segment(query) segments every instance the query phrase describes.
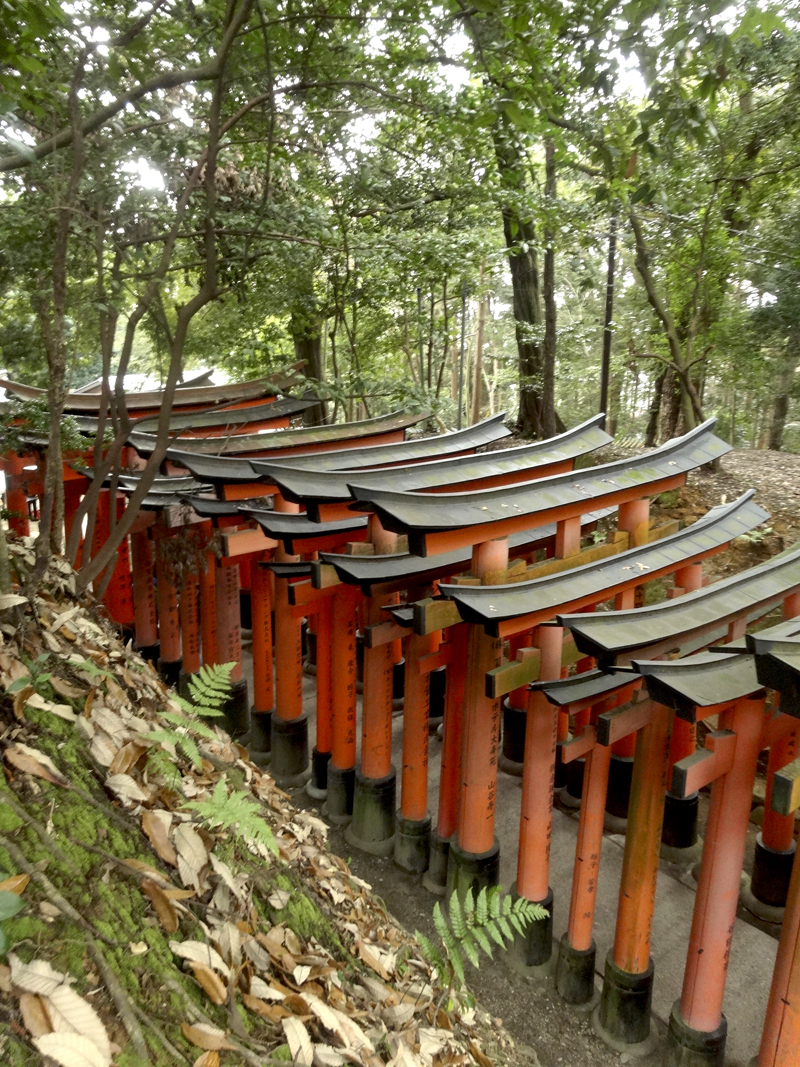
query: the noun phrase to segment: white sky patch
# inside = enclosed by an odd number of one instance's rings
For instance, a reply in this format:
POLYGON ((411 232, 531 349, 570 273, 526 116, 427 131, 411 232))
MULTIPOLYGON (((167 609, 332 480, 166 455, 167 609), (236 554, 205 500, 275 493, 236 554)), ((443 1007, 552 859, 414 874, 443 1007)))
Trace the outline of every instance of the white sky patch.
POLYGON ((139 159, 123 163, 120 169, 124 172, 136 176, 138 185, 143 189, 163 191, 166 186, 161 172, 152 167, 146 159, 139 157, 139 159))

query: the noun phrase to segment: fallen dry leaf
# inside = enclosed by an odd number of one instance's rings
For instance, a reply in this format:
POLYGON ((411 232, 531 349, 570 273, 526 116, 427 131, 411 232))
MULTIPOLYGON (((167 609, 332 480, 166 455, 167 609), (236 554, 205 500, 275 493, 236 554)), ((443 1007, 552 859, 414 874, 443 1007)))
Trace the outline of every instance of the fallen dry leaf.
POLYGON ((74 1032, 89 1040, 103 1058, 105 1064, 111 1063, 111 1052, 110 1043, 105 1026, 94 1008, 68 985, 63 983, 46 995, 46 1004, 54 1031, 64 1033, 74 1032))
MULTIPOLYGON (((105 783, 106 787, 114 793, 124 804, 145 802, 151 799, 150 794, 141 787, 130 775, 122 773, 110 774, 105 783)), ((115 755, 114 760, 119 754, 119 750, 115 755)))
POLYGON ((52 675, 50 679, 50 684, 55 691, 61 696, 70 699, 76 699, 84 696, 84 690, 74 686, 57 676, 52 675))
POLYGON ((187 941, 179 942, 171 941, 169 945, 172 952, 176 955, 191 962, 199 962, 219 972, 226 980, 229 976, 230 969, 216 950, 205 943, 197 941, 187 941))
POLYGON ((178 866, 177 854, 175 848, 170 840, 169 835, 173 817, 171 813, 158 809, 150 811, 145 811, 142 816, 142 827, 156 852, 160 858, 174 867, 178 866))
POLYGON ((178 856, 178 868, 184 885, 191 885, 200 890, 200 885, 199 875, 208 862, 208 851, 199 834, 194 828, 186 823, 177 826, 174 836, 174 841, 178 856))
POLYGON ((470 1051, 480 1067, 494 1067, 493 1061, 487 1056, 486 1056, 478 1046, 475 1041, 471 1040, 469 1042, 470 1051))
POLYGON ((147 954, 149 947, 145 941, 134 942, 130 941, 129 944, 129 950, 133 956, 139 956, 147 954))
POLYGON ((20 743, 16 743, 6 748, 4 755, 6 760, 18 769, 55 784, 65 787, 69 785, 68 779, 62 775, 51 759, 37 750, 20 743))
POLYGON ((313 1049, 311 1041, 305 1026, 302 1021, 294 1017, 282 1018, 281 1023, 291 1052, 293 1061, 301 1067, 313 1067, 313 1049))
POLYGON ((134 740, 128 742, 118 750, 109 766, 109 774, 113 776, 118 774, 125 775, 132 769, 144 753, 148 751, 148 746, 139 741, 134 740))
POLYGON ((227 1040, 226 1032, 222 1030, 205 1023, 190 1024, 183 1022, 180 1027, 184 1035, 189 1042, 199 1048, 211 1051, 226 1049, 234 1048, 227 1040))
POLYGON ((248 1009, 254 1012, 276 1024, 284 1018, 288 1017, 291 1013, 280 1005, 267 1003, 267 1002, 249 993, 244 993, 242 996, 243 1002, 248 1009))
POLYGON ((193 1063, 193 1067, 219 1067, 220 1063, 219 1053, 215 1050, 209 1050, 202 1053, 193 1063))
POLYGON ((359 958, 385 981, 391 981, 391 976, 383 965, 377 952, 363 941, 359 941, 357 944, 359 958))
POLYGON ((195 961, 188 961, 196 979, 213 1003, 221 1006, 227 1000, 227 988, 217 974, 206 964, 195 961))
POLYGON ((20 995, 19 1004, 20 1012, 25 1026, 33 1038, 52 1032, 53 1028, 51 1024, 46 1005, 43 999, 33 994, 24 993, 20 995))
POLYGON ((97 1048, 91 1040, 77 1033, 71 1032, 62 1032, 58 1033, 50 1033, 34 1039, 34 1043, 40 1052, 61 1067, 106 1067, 109 1062, 97 1048))
POLYGON ((160 887, 150 879, 143 879, 141 887, 146 896, 150 899, 160 923, 166 933, 175 933, 179 927, 179 917, 176 908, 160 887))
POLYGON ((0 890, 18 895, 21 895, 30 881, 30 876, 26 874, 16 874, 0 882, 0 890))

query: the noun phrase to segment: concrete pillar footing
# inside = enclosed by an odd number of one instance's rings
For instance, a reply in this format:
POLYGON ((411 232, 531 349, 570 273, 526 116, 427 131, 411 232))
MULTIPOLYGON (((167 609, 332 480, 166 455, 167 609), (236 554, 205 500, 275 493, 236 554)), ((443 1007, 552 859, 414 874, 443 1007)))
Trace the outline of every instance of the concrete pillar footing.
POLYGON ((393 855, 395 846, 396 771, 393 766, 388 775, 375 779, 364 776, 360 769, 356 769, 352 803, 352 819, 345 832, 346 839, 354 847, 369 854, 384 857, 393 855))
MULTIPOLYGON (((551 974, 555 965, 555 957, 553 951, 553 890, 548 888, 547 896, 538 902, 547 912, 546 918, 531 923, 523 936, 516 936, 508 951, 508 962, 512 968, 520 973, 533 977, 545 977, 551 974)), ((513 900, 518 900, 520 896, 515 883, 510 891, 513 900)))
POLYGON ((171 661, 165 661, 159 657, 157 661, 157 669, 162 679, 168 686, 177 687, 179 683, 182 669, 182 659, 171 661))
POLYGON ((310 775, 308 749, 308 719, 305 714, 293 719, 284 720, 273 713, 271 720, 271 773, 277 785, 283 788, 303 787, 310 775))
POLYGON ((496 837, 491 848, 485 852, 477 854, 465 851, 458 845, 456 834, 450 841, 448 861, 446 893, 448 897, 455 891, 462 899, 470 887, 475 893, 485 886, 491 887, 499 884, 500 845, 496 837))
POLYGON ((564 1001, 571 1005, 579 1006, 589 1004, 595 996, 595 979, 596 945, 593 940, 588 950, 577 950, 570 944, 568 933, 562 936, 559 946, 555 972, 555 985, 558 993, 564 1001))
POLYGON ((306 784, 306 792, 312 799, 324 800, 327 795, 328 766, 331 756, 331 752, 321 752, 314 746, 311 756, 311 777, 306 784))
POLYGON ((321 812, 334 824, 344 826, 352 820, 356 771, 356 767, 341 769, 331 760, 328 764, 327 795, 321 812))
POLYGON ((233 738, 238 738, 248 734, 250 726, 250 707, 248 697, 248 686, 245 678, 231 684, 231 692, 229 697, 222 709, 224 716, 222 720, 216 720, 228 733, 233 738))
POLYGON ((444 896, 447 888, 447 874, 450 844, 450 838, 444 838, 438 832, 433 831, 430 836, 430 851, 428 868, 422 879, 422 886, 429 892, 437 896, 444 896))
POLYGON ((664 1060, 664 1067, 724 1067, 725 1049, 727 1034, 727 1022, 723 1014, 719 1028, 711 1032, 699 1031, 689 1027, 683 1019, 680 1012, 680 1001, 676 1001, 671 1012, 667 1036, 667 1045, 664 1060))
POLYGON ((272 711, 260 711, 251 707, 250 716, 250 728, 244 736, 238 739, 241 744, 248 749, 252 761, 262 767, 267 765, 271 758, 271 729, 272 711))
POLYGON ((394 861, 395 865, 410 874, 422 874, 427 868, 429 864, 431 827, 432 823, 431 816, 427 815, 423 820, 409 820, 398 815, 396 822, 394 861))
POLYGON ((606 960, 602 994, 596 1017, 600 1034, 612 1048, 626 1050, 631 1046, 635 1047, 646 1043, 651 1033, 651 1008, 654 972, 653 960, 649 959, 648 968, 643 972, 634 974, 623 970, 614 963, 612 949, 606 960))

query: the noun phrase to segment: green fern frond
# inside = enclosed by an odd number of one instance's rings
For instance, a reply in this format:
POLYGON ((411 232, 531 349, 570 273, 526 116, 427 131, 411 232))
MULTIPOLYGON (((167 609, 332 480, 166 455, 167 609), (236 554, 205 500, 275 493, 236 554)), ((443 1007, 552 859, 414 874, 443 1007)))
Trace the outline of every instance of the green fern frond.
POLYGON ((489 911, 491 919, 498 919, 501 913, 502 901, 502 893, 498 891, 494 891, 486 894, 489 906, 489 911))
POLYGON ((489 917, 489 895, 488 887, 484 886, 480 890, 477 896, 475 908, 475 921, 477 926, 485 926, 489 917))
POLYGON ((147 766, 148 774, 162 780, 168 789, 179 792, 182 781, 182 777, 179 769, 168 751, 158 746, 153 746, 149 751, 147 758, 147 766))
POLYGON ((453 949, 447 953, 450 961, 454 975, 460 985, 465 984, 465 975, 463 959, 457 945, 454 945, 453 949))
POLYGON ((475 943, 471 937, 466 937, 459 945, 474 968, 479 969, 479 954, 475 943))
POLYGON ((217 783, 212 796, 198 801, 190 801, 185 805, 198 813, 209 828, 230 829, 249 844, 262 845, 277 854, 278 847, 270 828, 260 815, 258 805, 246 794, 235 789, 229 793, 224 775, 217 783))
POLYGON ((471 931, 472 935, 479 946, 489 958, 493 958, 493 953, 491 945, 484 929, 477 925, 471 931))
POLYGON ((449 921, 453 932, 458 939, 464 939, 467 929, 461 904, 459 898, 458 893, 453 893, 450 898, 449 903, 449 921))
POLYGON ((498 926, 497 921, 493 920, 488 920, 485 926, 485 929, 494 942, 502 949, 506 947, 506 943, 498 926))
POLYGON ((420 946, 423 956, 436 972, 440 981, 447 981, 449 976, 450 968, 445 959, 432 942, 423 934, 419 931, 415 931, 415 936, 420 946))
POLYGON ((473 925, 474 919, 475 906, 473 888, 469 886, 464 896, 464 900, 462 909, 466 925, 469 926, 473 925))
POLYGON ((177 702, 187 713, 209 718, 222 716, 224 706, 230 696, 231 688, 230 676, 235 665, 234 663, 212 665, 203 665, 198 672, 190 677, 187 683, 191 701, 179 696, 176 697, 177 702))

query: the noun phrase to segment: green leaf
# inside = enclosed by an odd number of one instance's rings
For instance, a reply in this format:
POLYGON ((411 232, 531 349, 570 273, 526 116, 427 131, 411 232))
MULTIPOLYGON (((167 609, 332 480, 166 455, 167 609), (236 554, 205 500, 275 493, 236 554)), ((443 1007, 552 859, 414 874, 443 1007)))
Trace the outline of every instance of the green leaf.
POLYGON ((479 957, 477 949, 474 942, 471 937, 466 937, 461 943, 464 952, 472 965, 477 969, 479 968, 479 957))
POLYGON ((0 891, 0 921, 8 919, 16 915, 24 908, 25 904, 19 895, 5 891, 0 891))
POLYGON ((6 934, 2 926, 0 926, 0 956, 5 955, 9 946, 9 942, 6 934))

